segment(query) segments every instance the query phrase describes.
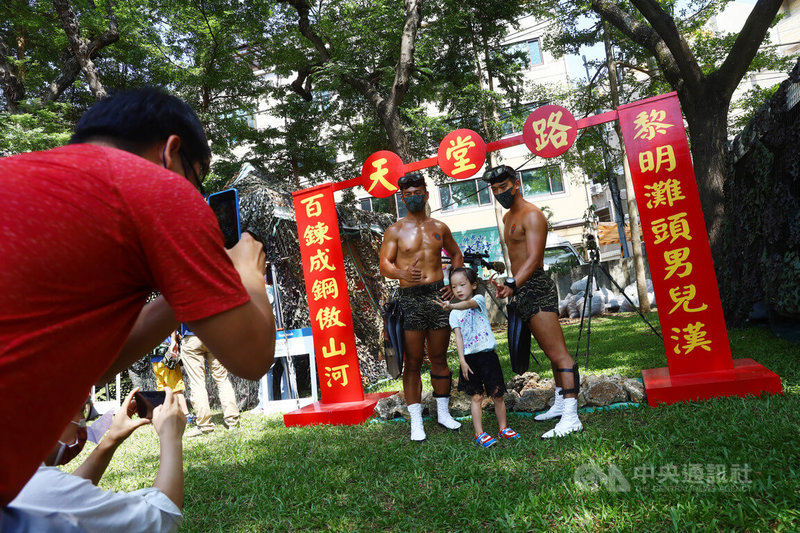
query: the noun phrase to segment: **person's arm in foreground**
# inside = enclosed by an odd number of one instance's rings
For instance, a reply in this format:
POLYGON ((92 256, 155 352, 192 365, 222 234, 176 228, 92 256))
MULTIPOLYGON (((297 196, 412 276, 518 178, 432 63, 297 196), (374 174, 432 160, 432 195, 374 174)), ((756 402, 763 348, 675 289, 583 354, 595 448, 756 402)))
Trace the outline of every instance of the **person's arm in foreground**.
POLYGON ((256 380, 261 378, 269 369, 273 362, 276 331, 274 315, 265 290, 264 280, 266 260, 261 243, 245 232, 238 243, 228 252, 246 291, 250 297, 250 301, 242 305, 210 317, 188 323, 190 328, 230 372, 245 379, 256 380))
POLYGON ((135 402, 132 402, 133 395, 139 390, 138 386, 130 392, 115 415, 108 431, 96 448, 92 452, 88 457, 72 474, 89 480, 95 485, 97 485, 119 445, 138 428, 151 422, 147 419, 131 419, 132 415, 136 413, 135 402))
POLYGON ((165 387, 165 402, 154 409, 152 422, 160 441, 160 456, 159 469, 153 486, 163 492, 178 508, 182 508, 184 497, 184 479, 182 449, 182 439, 186 423, 186 418, 182 411, 178 399, 169 387, 165 387))

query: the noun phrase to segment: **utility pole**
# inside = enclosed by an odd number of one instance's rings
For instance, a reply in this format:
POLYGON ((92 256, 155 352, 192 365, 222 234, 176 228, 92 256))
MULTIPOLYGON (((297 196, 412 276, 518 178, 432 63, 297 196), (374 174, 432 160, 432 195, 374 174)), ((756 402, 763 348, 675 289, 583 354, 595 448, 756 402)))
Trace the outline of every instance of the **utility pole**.
MULTIPOLYGON (((623 257, 630 257, 627 244, 627 240, 625 236, 624 217, 619 186, 617 180, 617 176, 613 169, 608 157, 605 125, 600 125, 604 134, 600 135, 595 129, 594 131, 600 138, 604 167, 606 174, 607 181, 611 195, 614 208, 614 217, 617 225, 621 248, 623 257)), ((591 78, 585 54, 582 57, 587 76, 587 83, 591 78)), ((595 110, 596 114, 601 111, 595 110)))
MULTIPOLYGON (((633 253, 640 312, 645 313, 650 311, 649 299, 647 295, 646 278, 642 253, 642 245, 639 216, 631 175, 619 122, 615 121, 614 126, 623 155, 623 163, 627 192, 627 198, 633 253)), ((613 56, 613 52, 606 21, 602 21, 605 50, 608 69, 610 93, 614 110, 619 106, 619 95, 617 83, 617 66, 613 56)))

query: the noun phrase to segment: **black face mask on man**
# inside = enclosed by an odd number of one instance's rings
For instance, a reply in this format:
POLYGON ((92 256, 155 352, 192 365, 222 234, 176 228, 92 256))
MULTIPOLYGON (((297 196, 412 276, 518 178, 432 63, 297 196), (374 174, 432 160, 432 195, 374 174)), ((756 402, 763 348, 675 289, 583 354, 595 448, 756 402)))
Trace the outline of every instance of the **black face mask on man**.
POLYGON ((410 195, 412 196, 402 197, 408 211, 412 213, 417 213, 423 211, 425 206, 426 200, 424 195, 410 195))
POLYGON ((515 194, 513 187, 507 190, 497 194, 494 194, 495 199, 499 202, 502 207, 509 210, 513 203, 515 194))

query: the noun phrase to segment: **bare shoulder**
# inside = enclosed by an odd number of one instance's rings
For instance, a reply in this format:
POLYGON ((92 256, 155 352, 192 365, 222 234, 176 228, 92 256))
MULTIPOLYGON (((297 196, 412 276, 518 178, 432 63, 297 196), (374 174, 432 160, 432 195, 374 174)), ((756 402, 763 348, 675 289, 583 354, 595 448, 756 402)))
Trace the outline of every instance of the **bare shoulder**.
POLYGON ((522 213, 523 223, 529 227, 536 227, 544 224, 546 228, 547 223, 547 219, 542 210, 531 202, 524 206, 524 210, 522 213))
POLYGON ((439 231, 446 234, 450 232, 450 228, 447 224, 440 220, 431 218, 429 220, 433 227, 439 231))

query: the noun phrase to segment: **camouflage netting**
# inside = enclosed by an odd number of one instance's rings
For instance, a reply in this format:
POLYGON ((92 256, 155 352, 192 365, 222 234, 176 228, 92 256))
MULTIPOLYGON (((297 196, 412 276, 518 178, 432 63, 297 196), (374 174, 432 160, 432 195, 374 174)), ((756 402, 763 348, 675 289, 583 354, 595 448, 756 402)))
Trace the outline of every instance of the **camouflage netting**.
POLYGON ((758 319, 754 306, 765 308, 774 327, 776 320, 789 320, 795 327, 800 318, 800 285, 796 282, 800 274, 800 60, 772 97, 757 112, 746 128, 736 137, 728 153, 728 166, 725 184, 725 209, 726 217, 723 236, 724 260, 719 270, 720 289, 729 325, 740 325, 749 318, 758 319))
MULTIPOLYGON (((352 207, 337 206, 344 259, 350 297, 358 355, 363 384, 368 385, 387 376, 382 350, 382 320, 379 307, 391 296, 392 285, 384 283, 379 271, 379 251, 384 231, 394 221, 390 215, 363 211, 352 207)), ((238 188, 242 230, 249 232, 264 244, 267 261, 275 265, 285 329, 309 328, 310 324, 291 190, 284 184, 269 180, 250 170, 241 174, 229 185, 238 188)), ((231 376, 240 409, 253 408, 257 403, 258 383, 231 376)), ((130 373, 133 384, 148 388, 155 388, 155 379, 149 364, 143 361, 132 367, 130 373)), ((207 388, 212 407, 219 408, 217 392, 209 373, 207 373, 207 388)))

